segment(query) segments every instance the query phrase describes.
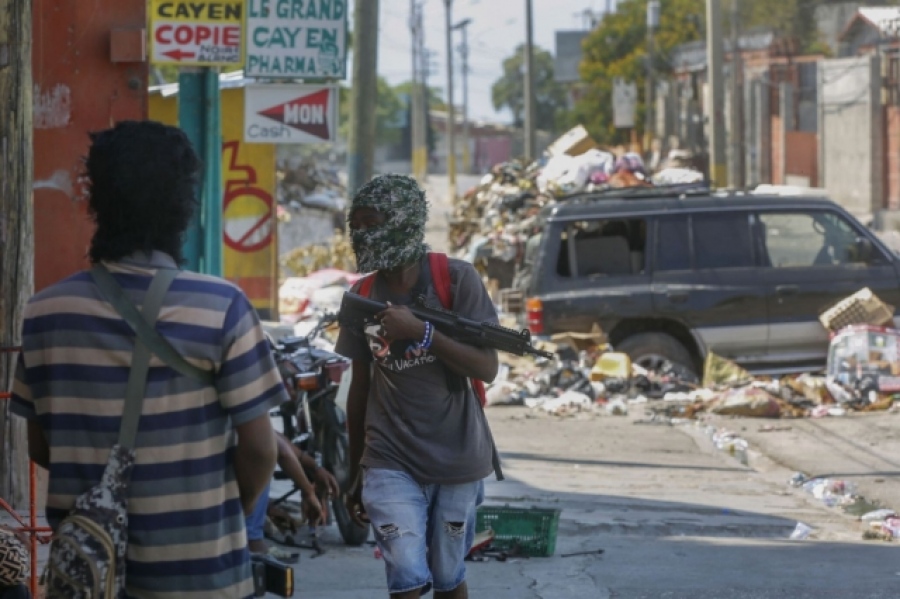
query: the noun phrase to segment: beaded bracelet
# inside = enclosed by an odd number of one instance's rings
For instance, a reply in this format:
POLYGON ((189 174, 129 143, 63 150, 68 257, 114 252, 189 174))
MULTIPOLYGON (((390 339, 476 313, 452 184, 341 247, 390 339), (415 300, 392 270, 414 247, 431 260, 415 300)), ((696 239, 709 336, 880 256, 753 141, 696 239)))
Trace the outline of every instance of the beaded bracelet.
POLYGON ((421 342, 417 344, 420 349, 428 350, 431 346, 433 339, 434 331, 434 327, 429 321, 425 321, 425 332, 423 338, 421 342))

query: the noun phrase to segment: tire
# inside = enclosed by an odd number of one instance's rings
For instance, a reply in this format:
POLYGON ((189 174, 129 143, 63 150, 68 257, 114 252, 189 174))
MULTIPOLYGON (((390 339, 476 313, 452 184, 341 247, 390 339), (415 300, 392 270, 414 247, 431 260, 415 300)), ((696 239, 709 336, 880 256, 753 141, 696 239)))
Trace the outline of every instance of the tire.
POLYGON ((348 478, 349 469, 348 458, 348 437, 345 432, 330 431, 323 436, 324 445, 323 466, 335 476, 341 491, 340 496, 332 498, 331 506, 334 518, 345 544, 352 546, 359 546, 366 542, 369 536, 369 527, 356 525, 351 518, 345 503, 346 491, 351 482, 348 478))
POLYGON ((692 356, 688 349, 672 336, 664 333, 640 333, 627 338, 615 346, 616 351, 620 351, 629 355, 634 363, 653 372, 661 372, 668 371, 686 382, 694 382, 699 381, 698 373, 692 356))

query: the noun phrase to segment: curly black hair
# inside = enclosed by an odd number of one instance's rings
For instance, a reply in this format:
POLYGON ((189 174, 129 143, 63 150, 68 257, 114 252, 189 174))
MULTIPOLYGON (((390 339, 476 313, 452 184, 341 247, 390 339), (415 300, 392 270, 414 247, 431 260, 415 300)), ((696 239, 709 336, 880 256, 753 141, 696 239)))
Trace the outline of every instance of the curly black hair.
POLYGON ((108 129, 90 134, 91 144, 86 161, 86 175, 89 181, 89 212, 97 227, 90 246, 89 255, 91 262, 115 261, 138 251, 151 252, 156 250, 170 254, 178 264, 183 263, 182 248, 185 234, 196 207, 201 163, 189 139, 180 129, 151 121, 123 121, 108 129))

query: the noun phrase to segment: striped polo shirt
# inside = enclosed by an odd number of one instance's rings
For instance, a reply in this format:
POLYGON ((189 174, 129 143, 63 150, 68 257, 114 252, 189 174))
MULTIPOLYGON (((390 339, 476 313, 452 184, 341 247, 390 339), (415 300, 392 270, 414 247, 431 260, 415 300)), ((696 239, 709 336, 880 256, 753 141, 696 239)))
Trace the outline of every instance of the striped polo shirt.
MULTIPOLYGON (((162 306, 156 328, 191 364, 217 373, 212 387, 179 373, 152 356, 136 445, 136 459, 129 496, 129 540, 126 576, 128 595, 137 598, 243 598, 253 594, 244 520, 232 459, 236 441, 235 427, 264 415, 287 398, 257 315, 240 289, 223 279, 182 271, 173 282, 162 306)), ((25 310, 23 348, 16 371, 11 410, 24 418, 38 420, 50 445, 50 461, 47 518, 53 528, 73 506, 75 498, 99 482, 111 447, 117 440, 135 336, 130 327, 104 298, 86 270, 35 294, 25 310)), ((150 256, 141 254, 107 265, 134 305, 141 306, 155 269, 177 267, 170 256, 156 251, 150 256)))

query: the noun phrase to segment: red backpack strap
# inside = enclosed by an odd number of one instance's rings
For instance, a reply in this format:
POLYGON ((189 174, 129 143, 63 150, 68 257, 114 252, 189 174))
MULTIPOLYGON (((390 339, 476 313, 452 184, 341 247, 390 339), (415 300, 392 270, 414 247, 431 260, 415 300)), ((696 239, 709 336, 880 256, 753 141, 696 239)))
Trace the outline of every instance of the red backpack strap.
POLYGON ((360 285, 358 289, 358 295, 365 297, 369 297, 375 280, 375 274, 371 274, 366 276, 360 280, 360 285))
POLYGON ((428 255, 432 278, 437 295, 443 307, 448 310, 452 309, 452 293, 447 254, 431 252, 428 255))
MULTIPOLYGON (((442 305, 446 309, 452 309, 452 293, 447 254, 432 252, 429 255, 429 263, 435 290, 442 305)), ((486 405, 486 392, 484 382, 474 378, 470 380, 474 392, 483 407, 486 405)))

